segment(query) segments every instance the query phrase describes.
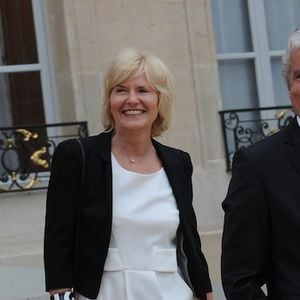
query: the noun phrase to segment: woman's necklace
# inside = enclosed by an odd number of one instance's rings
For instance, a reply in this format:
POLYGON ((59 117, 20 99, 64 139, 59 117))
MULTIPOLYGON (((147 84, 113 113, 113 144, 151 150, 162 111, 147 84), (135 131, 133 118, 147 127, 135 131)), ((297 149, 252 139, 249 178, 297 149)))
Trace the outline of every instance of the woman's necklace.
POLYGON ((122 157, 128 161, 129 161, 130 164, 134 164, 142 161, 146 159, 149 154, 150 154, 153 149, 149 149, 147 152, 142 155, 134 157, 135 156, 128 155, 130 154, 120 147, 116 147, 117 151, 121 157, 122 157))
POLYGON ((132 164, 139 162, 143 160, 144 159, 142 158, 146 156, 141 156, 136 158, 132 157, 129 157, 129 162, 132 164))
POLYGON ((118 157, 125 163, 127 160, 127 164, 136 164, 141 162, 146 163, 146 161, 149 161, 149 157, 153 159, 153 154, 155 151, 151 141, 149 143, 142 153, 133 153, 122 146, 122 142, 121 144, 120 141, 115 139, 115 136, 113 139, 113 150, 117 156, 118 157))

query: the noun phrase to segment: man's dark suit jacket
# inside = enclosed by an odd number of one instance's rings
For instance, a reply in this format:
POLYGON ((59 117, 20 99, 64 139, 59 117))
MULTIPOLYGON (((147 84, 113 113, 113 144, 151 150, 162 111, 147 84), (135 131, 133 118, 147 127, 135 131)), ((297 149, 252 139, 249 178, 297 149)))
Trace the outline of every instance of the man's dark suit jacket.
POLYGON ((223 203, 225 215, 222 249, 222 276, 224 291, 229 300, 266 299, 275 299, 293 300, 300 299, 300 129, 295 118, 285 129, 246 149, 239 150, 234 157, 232 176, 227 195, 223 203), (267 288, 268 298, 260 288, 265 283, 267 288))
MULTIPOLYGON (((111 134, 103 133, 99 135, 82 139, 86 154, 86 167, 83 197, 79 206, 81 170, 82 161, 79 143, 74 140, 62 142, 55 151, 52 163, 52 168, 47 197, 44 249, 44 255, 46 279, 46 290, 70 287, 74 287, 77 292, 89 298, 96 298, 99 291, 103 269, 110 241, 112 221, 112 178, 111 155, 111 134), (76 226, 79 216, 79 226, 76 226)), ((205 294, 211 291, 211 287, 206 260, 201 251, 200 239, 197 230, 196 218, 192 205, 192 184, 191 180, 192 166, 189 155, 182 151, 165 146, 153 140, 153 144, 160 158, 167 175, 175 197, 179 211, 180 221, 178 233, 178 250, 178 258, 183 254, 186 259, 187 280, 198 298, 206 299, 205 294)), ((184 263, 183 259, 178 259, 180 264, 184 263)))

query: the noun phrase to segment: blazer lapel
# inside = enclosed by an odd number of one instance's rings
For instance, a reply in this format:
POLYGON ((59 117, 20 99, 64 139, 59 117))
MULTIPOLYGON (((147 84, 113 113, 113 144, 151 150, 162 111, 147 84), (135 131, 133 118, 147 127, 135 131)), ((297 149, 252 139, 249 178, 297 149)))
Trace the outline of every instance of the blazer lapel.
POLYGON ((96 155, 97 155, 103 159, 103 160, 108 161, 110 160, 111 152, 111 134, 110 132, 108 133, 100 133, 99 135, 95 136, 94 149, 96 151, 96 155))
POLYGON ((185 199, 187 195, 188 191, 187 192, 185 181, 186 183, 186 178, 184 178, 185 170, 180 156, 171 151, 165 146, 161 144, 154 140, 153 139, 153 144, 161 160, 164 169, 166 173, 168 178, 176 200, 180 213, 181 215, 185 206, 185 199))
MULTIPOLYGON (((152 141, 155 148, 161 161, 168 178, 176 200, 180 213, 181 215, 184 210, 186 201, 184 200, 188 197, 192 197, 192 195, 188 196, 189 195, 189 191, 187 187, 185 174, 184 163, 181 156, 167 147, 158 142, 153 139, 152 141)), ((110 158, 111 154, 111 133, 102 133, 95 137, 93 148, 93 151, 96 151, 97 156, 107 162, 106 175, 108 187, 111 185, 111 162, 110 158)), ((112 197, 108 194, 108 198, 112 197)))
POLYGON ((300 175, 300 128, 297 122, 297 118, 293 118, 295 119, 288 125, 285 137, 285 142, 288 146, 288 148, 287 155, 290 161, 295 168, 298 174, 300 175))

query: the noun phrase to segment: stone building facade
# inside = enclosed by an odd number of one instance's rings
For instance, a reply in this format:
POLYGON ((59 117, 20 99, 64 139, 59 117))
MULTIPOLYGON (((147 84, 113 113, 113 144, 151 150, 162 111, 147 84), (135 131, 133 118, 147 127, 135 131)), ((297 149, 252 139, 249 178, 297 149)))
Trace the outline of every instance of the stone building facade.
MULTIPOLYGON (((102 130, 100 118, 102 82, 104 71, 110 61, 119 50, 125 47, 134 47, 154 53, 166 63, 173 74, 175 82, 177 99, 174 108, 172 127, 158 139, 166 144, 186 150, 191 154, 194 167, 193 181, 194 185, 194 205, 198 219, 199 231, 203 237, 203 245, 212 266, 214 276, 218 276, 219 239, 223 221, 221 202, 225 195, 230 174, 226 173, 225 156, 220 121, 218 112, 221 108, 219 81, 213 34, 210 0, 41 0, 32 0, 42 11, 37 22, 41 22, 44 26, 45 50, 47 57, 47 69, 50 85, 51 97, 44 98, 44 107, 51 107, 52 114, 46 111, 46 122, 63 122, 88 120, 89 134, 97 134, 102 130)), ((0 265, 42 266, 42 245, 45 199, 46 191, 0 193, 0 265)))

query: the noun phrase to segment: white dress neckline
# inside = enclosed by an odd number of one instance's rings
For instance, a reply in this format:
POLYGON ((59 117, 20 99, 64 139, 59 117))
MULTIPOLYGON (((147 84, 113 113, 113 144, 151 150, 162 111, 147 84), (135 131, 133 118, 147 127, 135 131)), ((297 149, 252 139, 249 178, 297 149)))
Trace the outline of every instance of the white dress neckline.
MULTIPOLYGON (((114 299, 131 300, 193 300, 192 290, 181 277, 177 262, 176 235, 179 224, 179 213, 174 195, 166 174, 163 168, 151 174, 145 175, 129 171, 121 167, 112 155, 113 216, 112 221, 112 231, 109 248, 104 267, 100 289, 96 300, 110 300, 114 299)), ((80 295, 78 300, 88 300, 80 295)))
POLYGON ((112 152, 111 151, 112 165, 115 166, 117 168, 122 170, 128 173, 129 173, 133 174, 147 177, 148 176, 152 176, 160 172, 163 172, 163 167, 162 167, 158 170, 154 172, 148 174, 140 173, 128 170, 122 166, 121 166, 112 152))

